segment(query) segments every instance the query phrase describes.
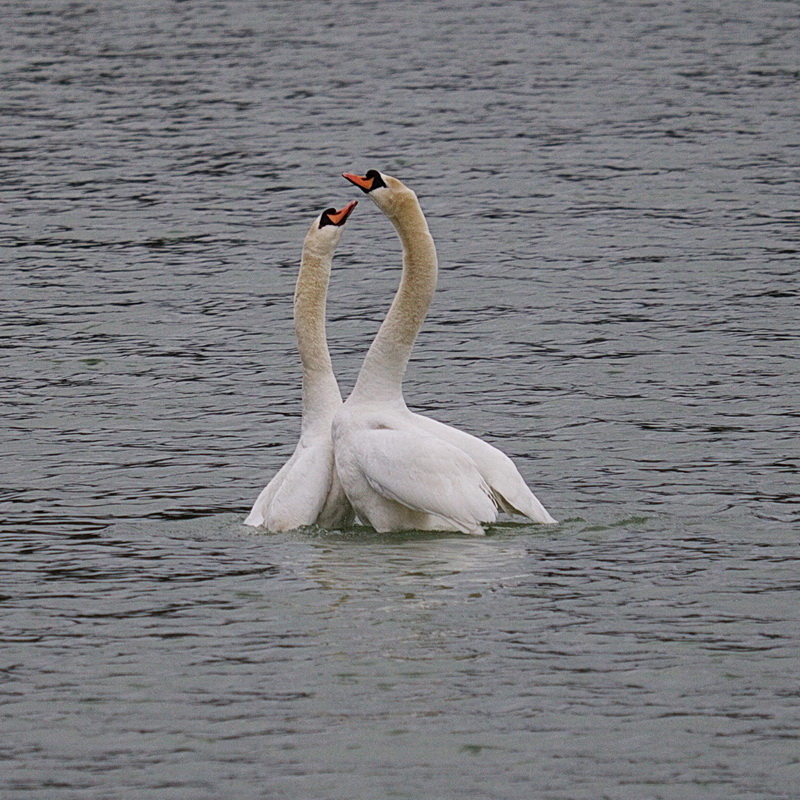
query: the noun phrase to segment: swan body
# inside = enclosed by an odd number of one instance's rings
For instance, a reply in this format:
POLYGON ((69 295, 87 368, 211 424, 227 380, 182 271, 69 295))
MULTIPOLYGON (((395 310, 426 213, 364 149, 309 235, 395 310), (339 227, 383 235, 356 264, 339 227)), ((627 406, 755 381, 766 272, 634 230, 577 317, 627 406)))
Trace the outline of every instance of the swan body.
POLYGON ((329 208, 313 222, 305 238, 294 300, 294 317, 298 346, 303 367, 302 418, 300 439, 293 454, 259 495, 244 524, 265 527, 270 531, 279 532, 312 525, 328 528, 341 528, 353 523, 354 514, 335 471, 331 427, 332 418, 343 403, 332 367, 325 334, 325 306, 333 254, 342 234, 342 227, 357 203, 353 202, 338 211, 329 208))
POLYGON ((367 354, 352 394, 334 416, 332 430, 336 467, 342 486, 358 516, 380 531, 421 530, 451 530, 474 535, 484 535, 484 525, 495 521, 498 508, 543 523, 555 522, 527 486, 511 460, 498 449, 476 437, 407 409, 401 385, 415 339, 425 318, 436 288, 437 260, 434 244, 415 193, 396 179, 373 170, 363 177, 349 174, 344 176, 372 198, 392 223, 403 244, 403 271, 396 297, 367 354))
POLYGON ((419 425, 415 415, 403 407, 389 407, 380 403, 355 403, 337 413, 333 427, 337 472, 348 497, 359 516, 381 532, 409 530, 447 530, 476 535, 484 534, 482 523, 493 521, 497 515, 491 490, 481 475, 474 461, 462 450, 438 436, 427 432, 419 425))

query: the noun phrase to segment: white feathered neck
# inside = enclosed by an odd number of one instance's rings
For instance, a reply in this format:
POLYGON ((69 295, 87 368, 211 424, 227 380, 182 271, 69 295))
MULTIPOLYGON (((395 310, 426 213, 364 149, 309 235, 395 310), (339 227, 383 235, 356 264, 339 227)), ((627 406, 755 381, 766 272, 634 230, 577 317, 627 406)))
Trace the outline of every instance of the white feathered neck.
POLYGON ((402 383, 415 340, 425 319, 436 289, 438 264, 435 246, 422 210, 415 194, 401 184, 403 191, 386 205, 381 203, 382 209, 394 226, 403 246, 403 268, 400 284, 390 309, 368 352, 348 402, 393 401, 403 404, 402 383))

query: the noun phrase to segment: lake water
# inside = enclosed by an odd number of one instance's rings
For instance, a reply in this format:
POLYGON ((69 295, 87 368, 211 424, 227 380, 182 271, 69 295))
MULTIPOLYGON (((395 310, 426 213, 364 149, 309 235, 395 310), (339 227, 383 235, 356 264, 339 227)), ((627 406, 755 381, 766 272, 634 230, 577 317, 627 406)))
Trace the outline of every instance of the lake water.
MULTIPOLYGON (((797 297, 800 20, 795 2, 459 2, 9 2, 0 29, 3 310, 0 640, 0 796, 5 800, 251 800, 466 800, 745 800, 798 797, 800 782, 797 297), (505 520, 484 539, 438 534, 377 535, 365 529, 267 534, 241 525, 256 495, 294 448, 299 428, 299 371, 291 322, 291 300, 302 238, 316 213, 360 196, 339 174, 372 168, 398 176, 418 192, 440 252, 440 286, 405 382, 408 405, 484 437, 509 453, 559 525, 550 529, 505 520)), ((348 392, 399 278, 400 248, 385 217, 365 198, 349 222, 335 260, 329 307, 331 349, 344 392, 348 392)))

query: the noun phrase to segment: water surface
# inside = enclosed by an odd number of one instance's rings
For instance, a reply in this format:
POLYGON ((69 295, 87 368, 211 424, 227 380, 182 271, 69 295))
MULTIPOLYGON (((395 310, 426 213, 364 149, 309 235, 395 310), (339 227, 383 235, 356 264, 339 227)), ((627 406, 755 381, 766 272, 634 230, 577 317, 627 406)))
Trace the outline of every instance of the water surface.
MULTIPOLYGON (((793 798, 799 783, 797 481, 798 27, 794 5, 780 0, 717 5, 606 3, 234 3, 7 3, 0 35, 3 111, 0 243, 5 273, 0 444, 3 455, 0 796, 44 800, 82 798, 540 798, 544 800, 793 798), (294 448, 299 428, 299 368, 292 335, 291 302, 302 236, 317 212, 359 196, 339 175, 371 168, 397 175, 419 193, 440 253, 440 285, 405 383, 409 405, 486 438, 505 450, 561 525, 551 529, 504 521, 483 540, 439 534, 379 536, 365 529, 268 535, 240 524, 256 495, 294 448)), ((331 349, 343 390, 347 392, 397 285, 400 249, 385 218, 365 199, 351 218, 336 257, 329 305, 331 349)))

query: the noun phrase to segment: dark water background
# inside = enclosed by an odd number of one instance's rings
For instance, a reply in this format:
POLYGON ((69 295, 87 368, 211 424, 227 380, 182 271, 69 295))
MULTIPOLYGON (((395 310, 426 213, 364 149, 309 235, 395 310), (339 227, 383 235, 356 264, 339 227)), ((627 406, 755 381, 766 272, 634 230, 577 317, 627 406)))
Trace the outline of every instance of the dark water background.
MULTIPOLYGON (((1 431, 0 798, 18 800, 225 798, 649 800, 797 798, 800 791, 797 433, 798 420, 797 317, 800 22, 796 2, 459 2, 20 2, 3 2, 0 30, 0 240, 3 275, 1 431), (489 439, 510 453, 560 526, 498 525, 484 541, 444 535, 377 536, 364 530, 268 535, 240 524, 259 490, 293 449, 299 428, 299 373, 291 326, 291 299, 302 238, 313 215, 358 196, 338 173, 373 168, 394 174, 418 191, 440 251, 441 285, 408 374, 408 404, 489 439)), ((347 392, 398 281, 399 249, 387 221, 365 200, 350 221, 335 261, 328 332, 337 371, 347 392)))

